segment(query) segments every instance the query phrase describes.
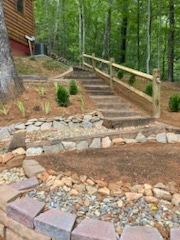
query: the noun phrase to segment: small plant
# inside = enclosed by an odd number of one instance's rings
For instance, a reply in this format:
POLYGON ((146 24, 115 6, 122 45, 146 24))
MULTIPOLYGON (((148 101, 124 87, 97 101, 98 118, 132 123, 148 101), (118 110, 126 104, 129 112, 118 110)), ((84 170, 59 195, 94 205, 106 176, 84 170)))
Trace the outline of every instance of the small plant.
POLYGON ((128 84, 131 86, 133 86, 136 80, 136 79, 135 75, 131 75, 128 81, 128 84))
POLYGON ((44 105, 45 114, 47 115, 50 111, 50 102, 45 102, 44 105))
POLYGON ((59 86, 58 89, 56 96, 56 100, 60 106, 65 107, 67 107, 68 106, 70 102, 69 98, 69 94, 65 87, 63 86, 59 86))
POLYGON ((122 71, 118 71, 118 74, 117 75, 119 79, 122 79, 124 75, 124 72, 122 71))
POLYGON ((62 107, 62 111, 61 116, 64 117, 65 117, 66 112, 64 107, 62 107))
POLYGON ((35 56, 31 56, 30 55, 29 60, 33 61, 37 61, 36 60, 35 56))
POLYGON ((18 101, 17 105, 23 117, 27 116, 26 115, 26 112, 25 107, 23 103, 24 102, 18 101))
POLYGON ((9 111, 3 103, 3 102, 0 101, 0 105, 1 109, 0 110, 4 115, 8 115, 9 111))
POLYGON ((78 91, 78 87, 75 80, 71 80, 69 84, 69 91, 70 95, 76 95, 78 91))
POLYGON ((146 94, 152 97, 153 93, 153 87, 152 83, 149 83, 146 87, 145 92, 146 94))
POLYGON ((84 113, 85 111, 85 104, 84 99, 82 95, 79 96, 79 100, 81 103, 81 112, 84 113))
POLYGON ((53 82, 55 83, 53 84, 57 95, 57 92, 59 88, 59 86, 57 82, 53 82))
POLYGON ((180 110, 180 93, 178 94, 179 93, 175 94, 174 94, 169 97, 169 110, 172 112, 179 112, 180 110))
POLYGON ((40 85, 38 90, 39 90, 40 97, 43 98, 45 95, 45 87, 42 85, 40 85))

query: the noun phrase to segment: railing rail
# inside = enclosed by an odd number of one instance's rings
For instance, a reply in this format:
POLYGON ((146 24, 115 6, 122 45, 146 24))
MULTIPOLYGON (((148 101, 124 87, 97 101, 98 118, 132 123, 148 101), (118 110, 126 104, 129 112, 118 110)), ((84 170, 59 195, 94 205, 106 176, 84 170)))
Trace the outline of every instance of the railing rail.
POLYGON ((94 52, 92 55, 84 54, 82 56, 83 67, 87 67, 91 69, 95 72, 99 73, 104 76, 110 80, 110 85, 112 90, 113 88, 114 82, 115 82, 128 89, 152 103, 153 115, 154 118, 159 118, 160 116, 160 70, 158 69, 154 69, 153 71, 153 75, 152 75, 135 70, 115 63, 113 58, 110 59, 110 61, 95 57, 95 56, 94 52), (119 69, 126 72, 133 74, 133 75, 141 77, 150 81, 152 81, 153 89, 153 96, 151 97, 146 94, 143 92, 131 86, 117 78, 114 69, 119 69), (107 64, 109 68, 109 74, 104 72, 96 67, 96 62, 104 63, 102 64, 107 64), (91 64, 84 61, 87 59, 91 60, 91 64))

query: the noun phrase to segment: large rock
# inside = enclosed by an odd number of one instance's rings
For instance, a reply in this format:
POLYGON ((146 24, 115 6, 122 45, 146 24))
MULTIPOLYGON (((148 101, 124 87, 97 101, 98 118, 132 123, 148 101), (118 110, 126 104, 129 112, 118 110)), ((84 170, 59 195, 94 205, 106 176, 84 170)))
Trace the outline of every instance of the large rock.
POLYGON ((175 133, 167 133, 167 139, 168 143, 175 143, 179 140, 178 139, 175 133))
POLYGON ((143 194, 139 193, 126 192, 125 194, 127 201, 131 201, 141 199, 139 198, 143 197, 143 194))
POLYGON ((104 137, 106 138, 102 138, 102 148, 109 148, 111 145, 111 141, 109 137, 104 137))
POLYGON ((5 128, 0 129, 0 141, 4 141, 3 140, 10 137, 11 136, 9 132, 7 127, 3 127, 5 128))
POLYGON ((167 143, 167 138, 166 133, 159 133, 161 134, 157 134, 156 137, 156 141, 162 143, 167 143))
POLYGON ((89 147, 90 148, 101 148, 101 142, 100 138, 94 138, 92 141, 92 142, 89 147))
POLYGON ((28 148, 26 152, 26 156, 38 156, 42 154, 43 150, 41 147, 34 148, 32 147, 33 148, 28 148))
POLYGON ((76 143, 74 142, 62 142, 62 146, 63 145, 65 150, 72 150, 76 148, 76 143))
POLYGON ((161 189, 155 188, 153 188, 153 190, 154 196, 160 199, 166 200, 170 201, 172 197, 170 193, 167 191, 161 189))
POLYGON ((148 142, 147 141, 147 139, 140 131, 136 137, 136 141, 140 143, 148 142))
POLYGON ((174 194, 172 200, 172 202, 175 206, 180 207, 180 194, 174 194))

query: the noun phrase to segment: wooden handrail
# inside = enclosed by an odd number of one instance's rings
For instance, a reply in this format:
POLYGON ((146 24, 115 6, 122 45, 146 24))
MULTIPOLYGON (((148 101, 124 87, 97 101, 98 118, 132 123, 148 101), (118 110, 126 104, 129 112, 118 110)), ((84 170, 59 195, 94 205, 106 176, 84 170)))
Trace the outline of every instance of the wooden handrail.
POLYGON ((153 75, 152 75, 135 70, 115 63, 113 58, 110 59, 110 61, 95 57, 95 56, 94 52, 92 55, 84 54, 82 56, 83 61, 83 65, 90 68, 95 72, 97 72, 110 79, 110 85, 112 89, 113 87, 113 83, 115 82, 128 89, 147 100, 152 103, 153 109, 153 117, 155 118, 159 118, 160 116, 160 70, 158 69, 154 69, 153 71, 153 75), (116 78, 114 72, 114 68, 120 69, 121 70, 146 79, 152 81, 153 87, 153 97, 151 97, 147 95, 143 92, 131 86, 116 78), (96 61, 109 65, 109 69, 110 75, 104 72, 96 67, 96 61), (91 64, 85 62, 85 58, 91 59, 92 65, 89 65, 91 64))

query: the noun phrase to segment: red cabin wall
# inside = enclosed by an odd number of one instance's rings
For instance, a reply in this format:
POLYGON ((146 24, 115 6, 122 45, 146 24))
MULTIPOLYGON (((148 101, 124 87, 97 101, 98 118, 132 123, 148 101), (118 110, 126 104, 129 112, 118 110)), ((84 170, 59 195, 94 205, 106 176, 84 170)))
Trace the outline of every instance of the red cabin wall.
POLYGON ((30 55, 30 52, 28 46, 24 45, 23 44, 11 39, 10 40, 10 44, 12 52, 13 55, 16 56, 25 56, 30 55))

